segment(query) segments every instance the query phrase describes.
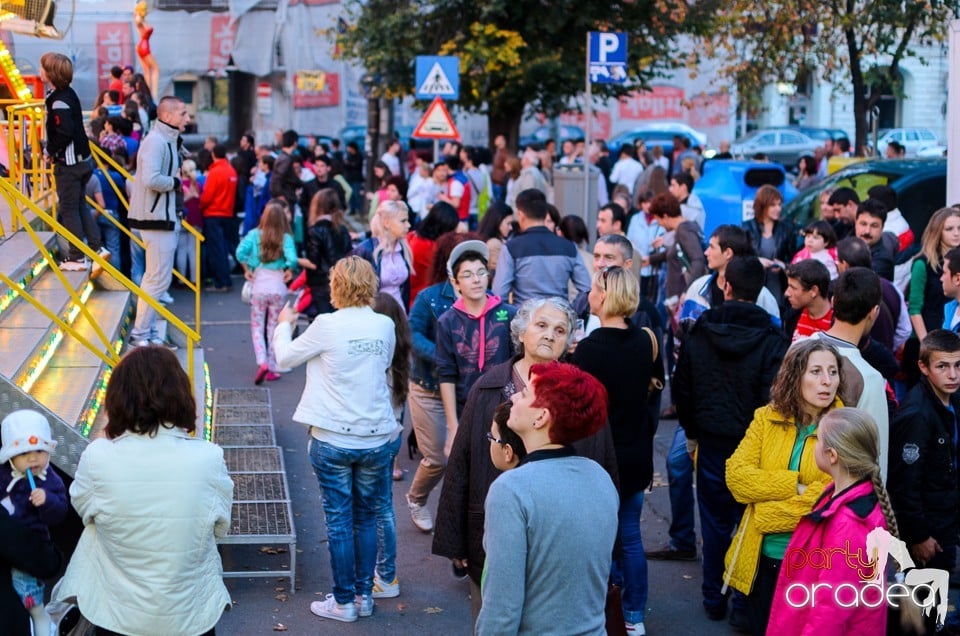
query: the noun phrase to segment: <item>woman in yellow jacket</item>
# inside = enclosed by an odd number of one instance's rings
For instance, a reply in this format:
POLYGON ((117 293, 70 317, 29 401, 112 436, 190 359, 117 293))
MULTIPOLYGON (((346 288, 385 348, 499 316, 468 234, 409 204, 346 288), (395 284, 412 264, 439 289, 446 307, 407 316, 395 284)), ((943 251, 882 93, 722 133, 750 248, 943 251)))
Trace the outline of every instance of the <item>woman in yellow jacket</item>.
POLYGON ((843 406, 837 396, 844 388, 839 354, 834 347, 819 340, 808 340, 799 343, 789 350, 771 389, 771 403, 755 411, 754 419, 737 449, 726 462, 726 484, 736 500, 747 505, 726 558, 725 584, 747 595, 752 631, 757 636, 765 633, 779 571, 788 542, 801 517, 809 513, 831 478, 818 469, 814 456, 818 421, 827 411, 843 406))

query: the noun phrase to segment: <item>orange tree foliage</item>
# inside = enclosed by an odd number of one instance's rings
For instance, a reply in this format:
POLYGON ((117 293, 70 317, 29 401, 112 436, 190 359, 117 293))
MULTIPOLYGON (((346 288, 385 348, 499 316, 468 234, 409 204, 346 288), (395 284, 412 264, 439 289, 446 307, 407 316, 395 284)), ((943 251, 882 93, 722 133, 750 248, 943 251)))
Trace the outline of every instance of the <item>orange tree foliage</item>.
POLYGON ((447 54, 460 56, 461 92, 458 105, 470 111, 487 113, 491 136, 502 132, 515 142, 524 110, 541 111, 551 116, 567 110, 570 100, 583 93, 587 31, 623 31, 629 34, 629 72, 632 86, 594 85, 595 94, 606 96, 619 95, 644 85, 667 69, 683 65, 686 61, 672 45, 673 38, 682 33, 702 33, 708 6, 679 0, 609 0, 601 2, 571 0, 352 0, 345 3, 351 27, 337 37, 344 56, 360 61, 378 80, 378 94, 393 97, 413 94, 415 55, 447 54))

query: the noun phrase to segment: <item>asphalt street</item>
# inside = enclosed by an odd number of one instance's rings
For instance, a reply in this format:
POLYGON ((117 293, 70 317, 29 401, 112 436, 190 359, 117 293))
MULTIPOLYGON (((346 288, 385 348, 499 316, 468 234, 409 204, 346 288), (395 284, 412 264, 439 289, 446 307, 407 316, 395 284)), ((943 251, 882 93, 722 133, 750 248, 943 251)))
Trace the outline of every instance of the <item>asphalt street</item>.
MULTIPOLYGON (((318 486, 306 453, 307 431, 290 419, 303 389, 305 370, 301 367, 264 386, 270 389, 277 440, 283 450, 297 533, 296 589, 291 592, 287 578, 242 578, 226 579, 235 607, 224 615, 216 629, 220 635, 311 634, 341 633, 346 634, 470 634, 471 622, 468 583, 452 578, 449 560, 430 554, 431 536, 413 527, 403 498, 419 460, 408 458, 405 443, 399 458, 406 480, 394 483, 394 504, 397 516, 398 570, 402 594, 397 598, 377 601, 374 616, 349 624, 318 618, 310 613, 309 604, 331 592, 332 580, 318 486)), ((241 279, 235 278, 234 291, 228 294, 204 294, 202 312, 203 344, 214 388, 252 387, 256 368, 249 329, 249 308, 240 301, 241 279)), ((726 623, 709 622, 700 605, 700 568, 698 562, 650 562, 649 567, 649 597, 646 624, 647 634, 695 635, 735 633, 726 623)), ((644 507, 642 519, 643 540, 648 550, 666 544, 670 512, 663 460, 677 422, 663 422, 655 438, 655 478, 644 507)), ((232 546, 222 549, 227 569, 273 570, 289 564, 287 553, 265 554, 258 546, 244 547, 232 546)), ((176 314, 192 320, 192 299, 186 292, 174 290, 176 314)), ((436 512, 437 491, 430 498, 431 511, 436 512)))

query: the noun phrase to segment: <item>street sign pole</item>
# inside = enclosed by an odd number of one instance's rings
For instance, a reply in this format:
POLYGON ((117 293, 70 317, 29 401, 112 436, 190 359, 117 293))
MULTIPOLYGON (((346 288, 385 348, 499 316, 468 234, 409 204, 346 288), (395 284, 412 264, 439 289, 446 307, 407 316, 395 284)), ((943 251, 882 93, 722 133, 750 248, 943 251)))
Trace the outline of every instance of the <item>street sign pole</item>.
MULTIPOLYGON (((592 138, 592 91, 590 69, 590 33, 589 30, 586 34, 585 91, 585 105, 584 109, 586 121, 585 126, 586 137, 585 141, 583 162, 584 174, 584 202, 582 216, 585 222, 589 218, 590 200, 589 202, 590 182, 589 157, 592 138)), ((593 237, 590 237, 590 243, 593 243, 593 237)))

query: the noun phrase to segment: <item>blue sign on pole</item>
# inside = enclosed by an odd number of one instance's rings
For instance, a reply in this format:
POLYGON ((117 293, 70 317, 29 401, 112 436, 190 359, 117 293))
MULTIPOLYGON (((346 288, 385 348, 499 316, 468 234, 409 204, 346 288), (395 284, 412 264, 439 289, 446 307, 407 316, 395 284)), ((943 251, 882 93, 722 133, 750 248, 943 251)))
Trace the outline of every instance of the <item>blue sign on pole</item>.
POLYGON ((416 88, 415 95, 417 99, 428 100, 439 97, 447 101, 457 100, 459 96, 459 58, 455 56, 416 56, 416 88))
POLYGON ((627 37, 626 33, 589 32, 589 71, 591 83, 625 83, 627 79, 627 37))

